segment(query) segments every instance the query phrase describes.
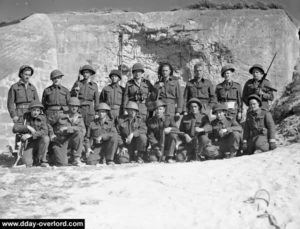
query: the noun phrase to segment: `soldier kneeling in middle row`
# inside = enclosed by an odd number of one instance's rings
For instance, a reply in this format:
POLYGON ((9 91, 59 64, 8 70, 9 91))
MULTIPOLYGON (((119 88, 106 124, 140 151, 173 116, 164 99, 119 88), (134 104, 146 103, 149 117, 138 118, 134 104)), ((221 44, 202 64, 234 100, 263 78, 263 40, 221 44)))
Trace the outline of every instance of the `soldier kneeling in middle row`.
POLYGON ((118 158, 120 163, 127 163, 130 161, 135 161, 139 163, 143 163, 146 158, 146 154, 147 138, 146 134, 147 132, 147 128, 145 123, 143 117, 138 115, 139 109, 138 104, 132 101, 129 101, 125 108, 128 114, 123 116, 118 119, 117 124, 117 129, 119 134, 121 138, 121 142, 120 147, 121 149, 118 154, 118 158))
POLYGON ((214 158, 209 158, 211 159, 228 158, 235 157, 240 147, 242 136, 242 128, 237 122, 235 118, 231 116, 229 117, 225 116, 228 110, 225 104, 218 104, 213 108, 213 113, 216 114, 216 119, 212 121, 212 135, 211 137, 213 145, 218 146, 218 148, 214 158))
POLYGON ((154 107, 155 111, 155 116, 148 120, 148 138, 151 148, 149 158, 150 162, 161 161, 165 155, 166 162, 170 163, 174 162, 174 154, 176 146, 177 134, 174 132, 178 132, 178 128, 175 121, 173 117, 168 114, 165 114, 166 104, 160 100, 156 100, 154 107))

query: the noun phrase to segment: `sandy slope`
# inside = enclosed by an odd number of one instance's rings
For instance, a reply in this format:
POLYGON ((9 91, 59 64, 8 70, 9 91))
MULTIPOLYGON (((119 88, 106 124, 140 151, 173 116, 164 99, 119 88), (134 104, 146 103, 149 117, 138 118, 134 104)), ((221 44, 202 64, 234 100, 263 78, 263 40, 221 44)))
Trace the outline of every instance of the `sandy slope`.
POLYGON ((276 228, 270 223, 268 218, 256 218, 266 210, 277 219, 278 228, 300 229, 300 144, 295 144, 274 151, 259 155, 241 157, 236 159, 176 164, 152 164, 105 167, 65 168, 0 169, 0 218, 85 218, 87 228, 238 228, 251 228, 276 228), (271 199, 269 208, 262 199, 253 203, 243 202, 253 196, 256 191, 261 188, 268 189, 271 199))

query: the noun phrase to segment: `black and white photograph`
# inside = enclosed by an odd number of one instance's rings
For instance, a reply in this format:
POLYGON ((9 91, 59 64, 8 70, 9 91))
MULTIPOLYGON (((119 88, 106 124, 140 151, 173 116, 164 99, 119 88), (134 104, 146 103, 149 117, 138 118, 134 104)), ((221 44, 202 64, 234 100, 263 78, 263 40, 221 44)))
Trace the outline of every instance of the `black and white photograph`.
POLYGON ((300 229, 300 0, 0 0, 0 228, 107 229, 300 229))

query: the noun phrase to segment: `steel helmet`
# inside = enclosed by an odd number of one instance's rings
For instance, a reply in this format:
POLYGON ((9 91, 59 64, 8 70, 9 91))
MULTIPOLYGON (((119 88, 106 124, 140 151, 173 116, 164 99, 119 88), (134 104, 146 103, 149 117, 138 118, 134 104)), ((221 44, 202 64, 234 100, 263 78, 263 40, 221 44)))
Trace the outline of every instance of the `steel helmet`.
POLYGON ((136 102, 130 101, 129 101, 126 106, 125 109, 133 109, 137 111, 139 111, 138 104, 136 102))
POLYGON ((224 110, 222 111, 227 111, 227 106, 224 104, 218 104, 214 106, 213 109, 213 113, 214 115, 217 111, 224 110))
POLYGON ((68 104, 71 106, 80 106, 80 100, 76 97, 71 97, 68 104))
POLYGON ((44 107, 41 102, 37 101, 32 101, 29 106, 29 109, 36 108, 38 108, 43 109, 44 107))
POLYGON ((132 72, 140 70, 140 71, 144 72, 144 66, 140 63, 135 63, 132 68, 132 72))
POLYGON ((223 78, 223 75, 226 71, 231 70, 233 72, 235 72, 235 69, 233 65, 226 65, 222 67, 221 71, 221 75, 223 78))
POLYGON ((119 77, 120 80, 122 76, 121 77, 121 72, 118 70, 115 69, 111 71, 109 75, 110 79, 112 75, 115 75, 119 77))
POLYGON ((96 106, 95 110, 97 111, 101 110, 105 110, 109 111, 112 109, 105 103, 100 103, 96 106))
POLYGON ((64 76, 64 75, 60 70, 57 69, 53 70, 50 74, 50 79, 52 80, 56 78, 64 76))
POLYGON ((255 68, 260 70, 262 73, 263 75, 265 73, 262 65, 258 64, 254 64, 249 70, 249 73, 252 74, 252 73, 255 68))
POLYGON ((253 94, 249 96, 247 100, 248 102, 247 106, 248 105, 249 107, 249 103, 251 99, 254 99, 258 101, 260 107, 261 105, 262 107, 262 101, 259 95, 255 94, 253 94))
POLYGON ((95 73, 96 73, 92 66, 88 65, 85 65, 81 67, 79 71, 81 75, 82 73, 83 75, 83 71, 88 70, 92 73, 93 76, 95 73))

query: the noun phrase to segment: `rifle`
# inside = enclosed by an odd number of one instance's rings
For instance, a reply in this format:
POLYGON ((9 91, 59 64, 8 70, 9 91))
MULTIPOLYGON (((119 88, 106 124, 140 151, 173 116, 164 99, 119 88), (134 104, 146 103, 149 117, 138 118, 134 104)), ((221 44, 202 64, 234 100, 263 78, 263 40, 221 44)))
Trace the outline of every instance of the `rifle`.
POLYGON ((187 133, 180 131, 172 130, 171 129, 170 134, 186 135, 185 134, 187 133))
MULTIPOLYGON (((12 167, 17 167, 18 162, 19 162, 23 155, 23 151, 27 148, 28 140, 27 138, 25 141, 21 140, 21 145, 18 151, 17 152, 16 159, 12 167)), ((25 117, 23 125, 26 125, 27 120, 26 119, 25 117)))
MULTIPOLYGON (((265 72, 259 83, 258 88, 261 89, 262 87, 263 82, 266 78, 269 71, 274 61, 277 54, 277 52, 276 52, 272 59, 270 64, 266 72, 266 74, 265 72)), ((265 86, 263 87, 265 87, 269 90, 277 92, 276 91, 278 90, 271 87, 265 86)))

